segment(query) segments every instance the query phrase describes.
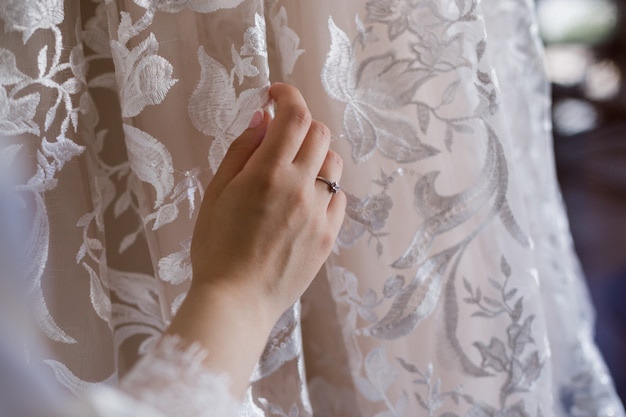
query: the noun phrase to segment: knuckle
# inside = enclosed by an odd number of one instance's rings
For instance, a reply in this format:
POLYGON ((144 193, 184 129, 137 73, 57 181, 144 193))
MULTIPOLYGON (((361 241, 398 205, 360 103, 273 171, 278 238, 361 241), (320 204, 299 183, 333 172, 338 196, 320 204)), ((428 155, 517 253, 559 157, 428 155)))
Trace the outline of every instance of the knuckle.
POLYGON ((295 87, 289 84, 277 83, 272 86, 270 90, 270 94, 280 103, 286 103, 292 101, 297 101, 300 99, 301 95, 300 91, 295 87))
POLYGON ((319 136, 329 141, 331 136, 330 129, 324 124, 314 119, 311 123, 310 130, 317 136, 319 136))
POLYGON ((309 127, 311 123, 311 115, 307 107, 300 103, 291 103, 286 109, 286 115, 289 121, 301 127, 309 127))
POLYGON ((299 89, 292 85, 288 84, 282 84, 282 87, 284 91, 284 93, 290 97, 297 97, 301 94, 300 93, 299 89))
POLYGON ((332 249, 335 243, 335 236, 327 227, 326 230, 322 231, 322 232, 320 236, 320 247, 322 251, 326 254, 328 254, 332 249))
POLYGON ((341 171, 343 168, 343 163, 344 165, 343 159, 338 153, 331 149, 331 150, 328 151, 328 153, 327 157, 330 162, 331 163, 338 167, 339 167, 341 171))

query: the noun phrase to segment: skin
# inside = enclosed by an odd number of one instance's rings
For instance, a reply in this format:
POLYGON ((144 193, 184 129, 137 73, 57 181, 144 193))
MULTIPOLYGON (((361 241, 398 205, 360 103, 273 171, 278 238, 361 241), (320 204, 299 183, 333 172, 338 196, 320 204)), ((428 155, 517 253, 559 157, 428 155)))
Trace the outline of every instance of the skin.
POLYGON ((296 88, 278 83, 271 86, 270 93, 276 104, 276 115, 273 120, 267 115, 254 117, 251 125, 259 125, 248 129, 233 143, 205 194, 193 235, 191 250, 193 281, 187 297, 166 333, 179 335, 186 341, 199 343, 210 352, 204 364, 214 372, 229 374, 231 382, 231 391, 236 398, 242 398, 248 386, 251 374, 261 354, 271 330, 281 314, 302 295, 331 251, 344 216, 346 197, 342 192, 331 194, 326 183, 314 180, 317 175, 339 181, 342 171, 342 159, 329 148, 330 136, 328 128, 312 118, 303 98, 296 88))

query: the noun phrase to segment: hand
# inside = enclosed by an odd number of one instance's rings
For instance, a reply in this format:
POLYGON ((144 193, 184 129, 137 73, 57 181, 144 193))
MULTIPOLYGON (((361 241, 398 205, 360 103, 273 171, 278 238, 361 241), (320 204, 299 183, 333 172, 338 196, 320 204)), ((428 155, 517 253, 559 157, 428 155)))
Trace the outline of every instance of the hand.
POLYGON ((329 151, 330 133, 324 124, 312 120, 303 98, 295 88, 282 84, 275 84, 269 92, 276 102, 276 118, 272 121, 266 116, 259 127, 246 132, 232 144, 220 168, 206 191, 194 232, 191 250, 194 284, 206 284, 222 291, 231 291, 243 297, 260 298, 267 302, 266 306, 276 318, 301 296, 331 251, 342 221, 345 207, 345 196, 341 193, 334 195, 329 192, 327 185, 314 179, 319 175, 338 181, 342 171, 342 160, 335 152, 329 151))
POLYGON ((303 98, 295 88, 282 84, 274 84, 269 91, 276 103, 276 117, 272 121, 266 114, 259 126, 247 130, 233 143, 205 193, 192 239, 191 254, 193 281, 187 297, 167 332, 179 334, 189 341, 200 341, 210 352, 207 364, 213 370, 230 373, 233 393, 242 395, 272 327, 281 314, 302 295, 331 251, 344 215, 346 200, 344 193, 330 194, 327 184, 315 179, 319 175, 338 182, 342 172, 342 159, 329 148, 330 134, 324 125, 312 119, 303 98))

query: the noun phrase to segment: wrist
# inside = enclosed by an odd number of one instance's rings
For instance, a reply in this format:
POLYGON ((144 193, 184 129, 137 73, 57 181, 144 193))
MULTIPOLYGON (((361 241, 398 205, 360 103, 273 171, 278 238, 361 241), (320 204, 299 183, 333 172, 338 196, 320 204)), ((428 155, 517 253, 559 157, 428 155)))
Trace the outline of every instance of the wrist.
POLYGON ((252 372, 261 355, 275 321, 272 314, 268 313, 264 304, 254 298, 227 288, 203 283, 193 283, 186 298, 166 333, 177 335, 189 343, 200 343, 209 353, 205 361, 207 368, 219 374, 228 374, 231 381, 231 391, 235 397, 242 398, 248 386, 252 372))
POLYGON ((204 306, 206 313, 221 317, 225 321, 236 324, 238 328, 254 330, 255 334, 264 336, 264 343, 281 313, 275 313, 270 302, 259 292, 244 289, 236 285, 228 285, 223 283, 208 283, 194 280, 190 287, 185 303, 192 303, 204 306))

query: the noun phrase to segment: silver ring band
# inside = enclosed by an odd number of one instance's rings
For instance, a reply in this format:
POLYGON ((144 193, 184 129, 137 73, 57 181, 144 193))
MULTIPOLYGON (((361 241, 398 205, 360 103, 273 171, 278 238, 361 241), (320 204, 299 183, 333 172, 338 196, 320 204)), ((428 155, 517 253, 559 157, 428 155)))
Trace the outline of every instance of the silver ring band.
POLYGON ((321 176, 317 176, 316 179, 325 183, 329 186, 329 190, 332 194, 336 194, 340 189, 340 185, 336 182, 321 176))

